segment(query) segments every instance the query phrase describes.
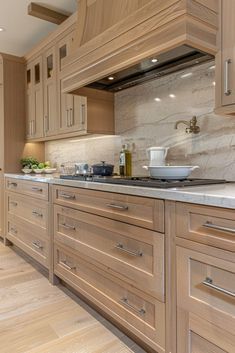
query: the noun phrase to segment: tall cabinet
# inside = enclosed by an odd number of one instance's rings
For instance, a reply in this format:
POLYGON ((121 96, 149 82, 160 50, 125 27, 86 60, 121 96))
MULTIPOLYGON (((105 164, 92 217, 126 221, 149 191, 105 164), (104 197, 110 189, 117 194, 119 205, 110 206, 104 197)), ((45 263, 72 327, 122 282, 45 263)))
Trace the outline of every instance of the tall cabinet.
POLYGON ((235 33, 234 29, 235 17, 235 4, 234 0, 222 0, 220 3, 220 23, 218 35, 218 41, 220 48, 219 52, 216 56, 216 107, 215 111, 219 114, 223 114, 234 115, 235 113, 235 33))
POLYGON ((24 150, 25 142, 25 110, 24 89, 21 88, 24 87, 24 61, 21 59, 10 55, 0 54, 0 236, 3 236, 3 221, 4 217, 3 212, 3 174, 6 172, 18 172, 20 169, 20 164, 19 162, 24 150))

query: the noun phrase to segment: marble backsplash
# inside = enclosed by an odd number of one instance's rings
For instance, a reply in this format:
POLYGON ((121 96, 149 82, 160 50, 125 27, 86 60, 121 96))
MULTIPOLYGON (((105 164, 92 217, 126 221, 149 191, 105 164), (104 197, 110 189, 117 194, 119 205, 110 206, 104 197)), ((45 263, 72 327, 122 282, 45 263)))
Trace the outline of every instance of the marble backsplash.
POLYGON ((50 160, 58 166, 62 163, 71 166, 76 162, 83 162, 87 161, 91 164, 103 160, 115 164, 117 169, 119 154, 122 143, 129 143, 133 153, 133 175, 146 175, 146 171, 141 167, 147 164, 146 149, 151 146, 170 146, 167 162, 173 165, 197 165, 201 168, 194 172, 193 177, 212 178, 224 178, 228 180, 235 180, 235 118, 219 116, 213 113, 215 88, 213 62, 195 67, 184 72, 179 72, 120 92, 115 95, 115 112, 116 136, 96 136, 77 139, 55 141, 46 143, 46 159, 50 160), (193 115, 197 116, 201 131, 198 135, 184 133, 186 126, 180 124, 177 131, 174 127, 176 121, 183 119, 189 121, 193 115))

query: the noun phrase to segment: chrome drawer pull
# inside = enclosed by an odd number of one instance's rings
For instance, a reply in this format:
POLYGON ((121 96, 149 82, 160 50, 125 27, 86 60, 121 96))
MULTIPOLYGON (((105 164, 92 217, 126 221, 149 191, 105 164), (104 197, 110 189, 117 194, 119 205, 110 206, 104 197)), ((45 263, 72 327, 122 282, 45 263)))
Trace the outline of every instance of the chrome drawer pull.
POLYGON ((11 201, 10 204, 16 207, 18 204, 17 202, 13 201, 11 201))
POLYGON ((235 234, 235 229, 221 226, 213 224, 212 222, 207 221, 204 225, 203 223, 203 227, 209 228, 222 231, 233 233, 235 234))
POLYGON ((143 252, 139 251, 136 251, 130 250, 126 248, 124 248, 123 244, 119 243, 114 247, 117 249, 128 254, 132 256, 142 257, 143 256, 143 252))
POLYGON ((76 266, 72 267, 67 264, 66 261, 59 261, 59 264, 66 268, 66 269, 71 270, 75 270, 76 268, 76 266))
POLYGON ((15 182, 8 182, 8 186, 12 186, 17 187, 18 184, 15 182))
POLYGON ((65 199, 75 199, 76 198, 75 195, 61 194, 60 196, 65 199))
POLYGON ((32 187, 32 189, 31 187, 32 191, 42 192, 44 190, 38 187, 32 187))
POLYGON ((62 223, 58 225, 64 228, 69 229, 70 229, 75 231, 77 229, 73 226, 69 225, 65 223, 62 223))
POLYGON ((121 210, 126 211, 124 210, 128 210, 128 206, 113 204, 115 203, 112 203, 105 205, 110 208, 121 210))
POLYGON ((224 94, 227 96, 231 95, 232 92, 230 88, 229 90, 229 64, 233 63, 231 59, 227 59, 225 62, 224 71, 224 94))
POLYGON ((37 217, 43 217, 43 214, 36 211, 32 211, 32 214, 37 217))
POLYGON ((33 240, 32 244, 34 247, 40 250, 43 248, 43 247, 40 242, 34 241, 33 240))
POLYGON ((144 308, 139 309, 129 303, 128 299, 124 297, 124 298, 121 299, 121 304, 125 306, 140 315, 144 315, 146 312, 144 308))
POLYGON ((10 228, 10 232, 14 233, 15 234, 19 233, 18 232, 15 228, 10 228))
POLYGON ((213 281, 210 277, 206 277, 206 279, 201 283, 204 285, 217 291, 232 297, 235 298, 235 292, 232 292, 225 289, 214 284, 213 285, 213 281))

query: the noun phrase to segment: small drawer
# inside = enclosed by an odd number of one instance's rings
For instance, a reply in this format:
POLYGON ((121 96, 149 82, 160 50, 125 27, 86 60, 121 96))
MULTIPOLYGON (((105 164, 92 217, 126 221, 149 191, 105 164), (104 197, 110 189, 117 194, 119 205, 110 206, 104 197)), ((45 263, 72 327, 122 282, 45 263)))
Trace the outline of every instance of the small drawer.
POLYGON ((223 249, 231 252, 235 252, 235 214, 234 210, 225 209, 213 207, 194 205, 183 203, 177 203, 176 208, 176 233, 177 237, 185 238, 197 242, 223 249))
POLYGON ((155 230, 160 232, 164 232, 164 201, 141 197, 132 196, 99 191, 89 190, 77 188, 58 186, 53 186, 54 203, 64 206, 72 207, 73 208, 124 222, 145 228, 155 230))
POLYGON ((230 332, 234 333, 235 321, 235 264, 231 262, 226 261, 194 251, 185 248, 177 247, 177 301, 180 308, 193 312, 216 325, 230 332))
POLYGON ((165 321, 164 316, 165 305, 152 297, 127 285, 124 281, 121 281, 115 277, 108 274, 81 258, 72 254, 69 250, 56 244, 54 250, 55 250, 54 259, 54 266, 55 274, 67 282, 106 312, 123 325, 130 329, 147 343, 151 345, 157 350, 164 351, 165 339, 165 321))
POLYGON ((12 221, 8 220, 7 225, 7 238, 31 256, 36 260, 46 267, 48 267, 48 261, 49 243, 47 238, 42 237, 41 233, 41 229, 36 226, 20 220, 16 220, 12 221))
POLYGON ((70 208, 54 205, 54 218, 55 222, 54 226, 55 236, 55 240, 67 246, 81 254, 95 260, 107 267, 110 272, 128 282, 141 290, 144 282, 146 291, 164 302, 164 236, 163 234, 99 216, 79 211, 70 208))
POLYGON ((11 191, 13 191, 24 195, 28 195, 38 199, 48 201, 48 184, 46 183, 30 181, 31 180, 23 180, 11 178, 6 178, 5 184, 6 190, 11 191))
POLYGON ((47 229, 48 227, 48 207, 47 203, 42 201, 38 201, 32 198, 14 193, 7 193, 7 211, 9 215, 17 217, 21 219, 34 224, 42 228, 47 229))

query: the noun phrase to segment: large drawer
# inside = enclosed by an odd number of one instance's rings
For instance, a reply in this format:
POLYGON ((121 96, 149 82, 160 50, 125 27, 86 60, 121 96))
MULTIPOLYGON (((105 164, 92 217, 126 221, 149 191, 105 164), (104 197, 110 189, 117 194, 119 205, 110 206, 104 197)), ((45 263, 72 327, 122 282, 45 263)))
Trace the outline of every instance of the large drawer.
POLYGON ((16 216, 24 220, 34 224, 44 229, 48 229, 48 207, 47 202, 41 201, 25 196, 15 193, 7 193, 6 197, 7 201, 7 211, 12 217, 16 216))
POLYGON ((8 219, 7 224, 7 238, 39 262, 46 267, 48 267, 49 261, 48 257, 49 253, 49 243, 48 238, 42 236, 41 228, 27 222, 25 222, 20 219, 15 219, 12 221, 8 219))
POLYGON ((54 239, 63 244, 78 252, 82 255, 94 260, 106 266, 107 270, 138 288, 142 290, 144 282, 144 290, 164 301, 164 235, 156 232, 88 213, 79 211, 70 208, 54 205, 54 230, 55 232, 54 239))
POLYGON ((79 188, 66 187, 54 185, 53 187, 54 203, 61 205, 96 214, 124 222, 146 228, 155 230, 160 232, 164 232, 164 201, 141 197, 105 192, 90 190, 79 188))
POLYGON ((185 248, 177 247, 177 301, 178 307, 194 313, 198 315, 229 332, 234 333, 235 321, 235 264, 231 262, 226 261, 194 251, 185 248))
POLYGON ((28 180, 23 180, 11 178, 6 178, 5 185, 6 190, 11 191, 13 191, 21 194, 30 196, 43 200, 48 201, 48 184, 46 183, 36 182, 28 180))
POLYGON ((75 288, 88 299, 130 330, 145 342, 152 346, 160 353, 164 353, 165 339, 165 304, 158 301, 152 297, 140 291, 135 289, 123 282, 113 276, 107 274, 96 266, 92 265, 83 259, 71 253, 66 247, 62 247, 55 244, 54 263, 54 270, 57 275, 75 288))
POLYGON ((231 210, 213 207, 181 203, 177 203, 176 208, 176 233, 177 237, 181 237, 187 239, 233 252, 235 252, 235 214, 234 210, 231 210))

